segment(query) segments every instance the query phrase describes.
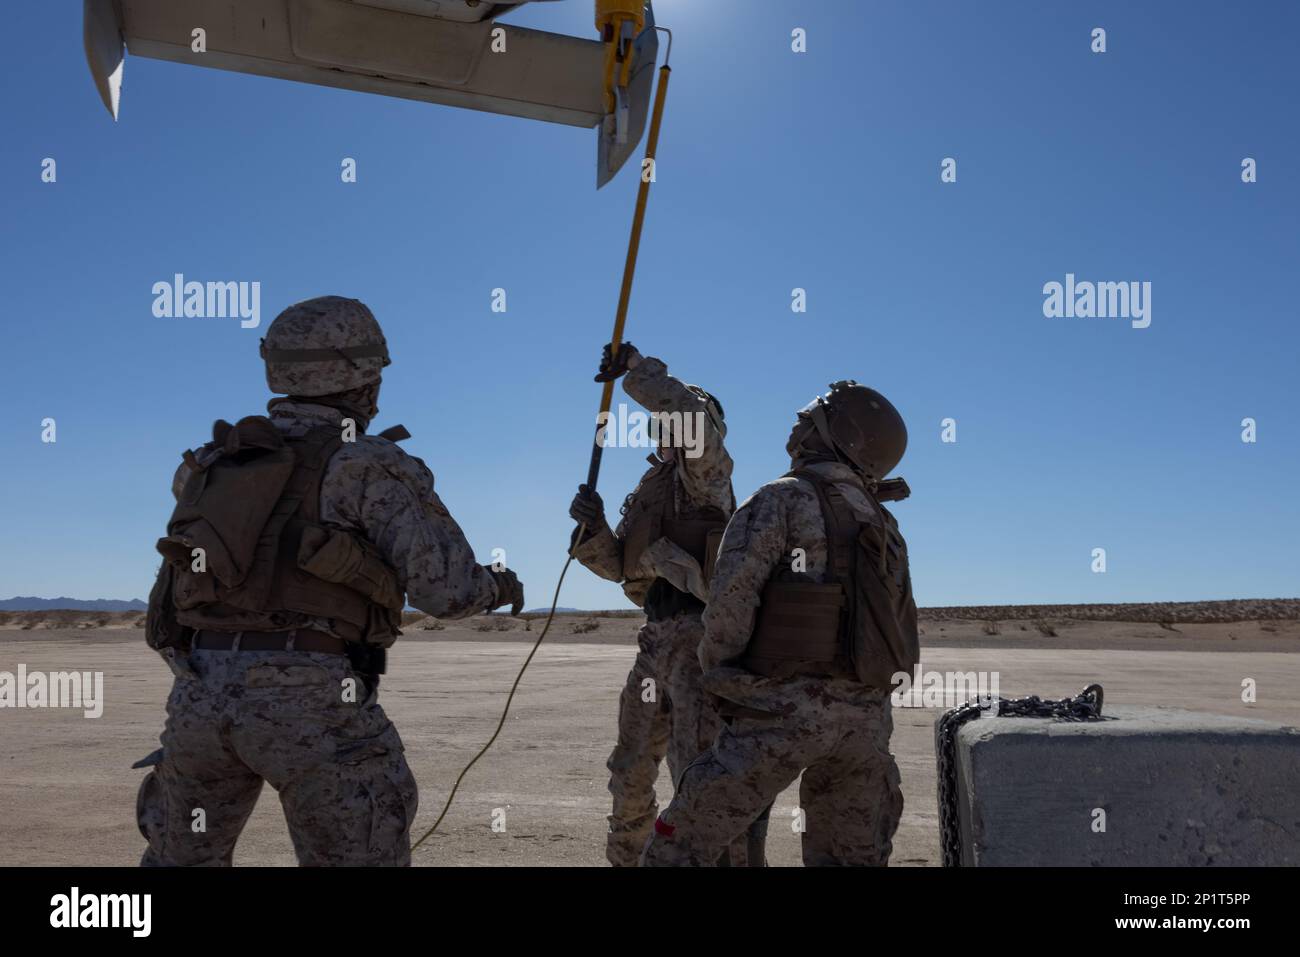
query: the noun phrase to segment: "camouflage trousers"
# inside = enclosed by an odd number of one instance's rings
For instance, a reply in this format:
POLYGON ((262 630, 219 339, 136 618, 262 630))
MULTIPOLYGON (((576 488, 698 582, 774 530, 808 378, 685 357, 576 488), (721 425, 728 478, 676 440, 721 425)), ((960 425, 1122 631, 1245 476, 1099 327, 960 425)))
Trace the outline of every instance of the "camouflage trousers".
POLYGON ((796 713, 768 718, 728 717, 711 749, 683 771, 673 800, 657 821, 641 862, 643 866, 712 866, 720 849, 728 845, 802 773, 799 809, 795 821, 802 829, 802 853, 805 866, 886 866, 903 805, 897 765, 889 750, 892 720, 887 692, 853 702, 809 696, 796 713))
POLYGON ((229 866, 237 840, 266 781, 278 792, 300 866, 404 866, 410 863, 409 827, 417 809, 417 790, 397 731, 378 703, 378 689, 369 690, 343 656, 316 653, 196 650, 187 658, 192 674, 179 673, 169 696, 162 748, 135 766, 153 766, 140 788, 137 804, 138 827, 148 842, 142 866, 229 866))
MULTIPOLYGON (((667 620, 648 622, 638 633, 639 650, 618 701, 618 741, 607 762, 613 799, 605 856, 613 866, 636 866, 659 810, 655 785, 665 755, 673 782, 692 761, 709 747, 721 724, 715 705, 701 687, 702 674, 697 649, 704 632, 699 614, 680 613, 667 620)), ((753 855, 755 867, 762 861, 762 836, 756 832, 748 845, 742 838, 725 858, 733 866, 744 866, 753 855)))

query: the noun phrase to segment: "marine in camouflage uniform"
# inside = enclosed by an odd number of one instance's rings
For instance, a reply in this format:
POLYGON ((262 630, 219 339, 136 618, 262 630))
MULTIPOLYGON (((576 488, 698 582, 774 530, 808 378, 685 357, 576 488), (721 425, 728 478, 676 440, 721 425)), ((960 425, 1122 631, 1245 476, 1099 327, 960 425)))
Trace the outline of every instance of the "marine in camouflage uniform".
MULTIPOLYGON (((202 589, 216 586, 189 572, 187 550, 203 529, 174 520, 159 547, 167 557, 152 595, 148 636, 175 672, 160 749, 135 766, 151 768, 140 788, 137 819, 148 844, 142 865, 226 866, 265 780, 278 792, 300 865, 407 865, 410 861, 409 829, 417 808, 417 789, 398 733, 378 701, 381 652, 397 638, 397 627, 359 627, 346 606, 393 625, 405 603, 440 618, 461 618, 506 604, 522 607, 523 591, 514 573, 478 565, 462 531, 439 499, 430 469, 385 437, 363 434, 376 409, 381 370, 388 362, 386 342, 370 310, 356 300, 325 296, 291 306, 272 323, 263 346, 269 387, 289 397, 271 401, 269 418, 218 424, 215 441, 186 456, 172 488, 182 505, 199 488, 198 475, 240 450, 230 436, 274 446, 277 438, 296 441, 344 436, 349 419, 356 435, 322 446, 335 449, 321 467, 318 501, 309 503, 320 535, 342 535, 329 543, 351 549, 336 582, 340 615, 318 608, 253 607, 229 588, 205 602, 202 589), (386 609, 350 591, 387 580, 386 609)), ((283 573, 279 554, 273 561, 275 575, 283 573)))
MULTIPOLYGON (((638 633, 638 652, 619 698, 617 743, 607 762, 613 803, 605 854, 613 866, 635 866, 659 809, 654 784, 665 756, 674 781, 688 763, 709 746, 720 724, 716 708, 703 691, 697 649, 704 632, 701 617, 706 597, 707 526, 722 528, 735 506, 731 483, 732 461, 724 446, 725 428, 720 404, 705 391, 670 376, 663 361, 642 355, 625 342, 614 360, 607 347, 598 382, 623 375, 626 394, 666 422, 690 422, 691 432, 661 433, 659 453, 648 458, 651 466, 625 501, 617 528, 608 527, 600 497, 582 485, 569 513, 585 532, 572 553, 583 565, 605 579, 621 583, 628 598, 645 609, 648 620, 638 633), (682 444, 693 435, 690 449, 682 444)), ((725 857, 729 865, 761 864, 763 822, 750 843, 741 840, 725 857)))
MULTIPOLYGON (((783 673, 755 673, 752 642, 766 586, 796 564, 800 578, 814 584, 831 581, 828 529, 821 499, 809 477, 834 488, 857 523, 881 524, 883 516, 875 486, 900 460, 907 441, 902 419, 882 395, 851 383, 837 383, 828 396, 801 411, 788 443, 793 473, 763 486, 738 508, 725 532, 704 615, 705 635, 699 651, 706 689, 720 698, 725 722, 710 750, 684 771, 672 802, 657 820, 641 862, 646 866, 709 866, 724 847, 801 774, 802 848, 804 865, 883 866, 888 862, 903 803, 897 765, 889 749, 892 725, 888 687, 867 686, 843 668, 799 663, 783 673), (870 420, 854 422, 825 416, 841 386, 851 386, 867 404, 870 420), (847 430, 858 436, 857 448, 840 440, 847 430)), ((796 623, 786 623, 792 638, 808 632, 796 623)), ((915 614, 908 577, 905 600, 915 614)))

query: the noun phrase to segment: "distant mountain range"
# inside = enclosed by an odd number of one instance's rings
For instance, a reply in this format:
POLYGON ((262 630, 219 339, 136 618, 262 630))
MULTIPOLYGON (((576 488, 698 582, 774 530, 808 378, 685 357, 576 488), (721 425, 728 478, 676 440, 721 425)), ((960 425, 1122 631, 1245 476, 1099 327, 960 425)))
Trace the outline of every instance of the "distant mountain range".
POLYGON ((0 611, 37 611, 60 610, 97 611, 146 611, 147 603, 140 600, 97 599, 85 600, 62 597, 50 599, 22 596, 0 600, 0 611))
MULTIPOLYGON (((38 611, 61 610, 96 611, 147 611, 147 603, 141 600, 96 599, 85 600, 61 597, 51 599, 20 596, 8 599, 0 599, 0 611, 38 611)), ((561 606, 556 612, 572 613, 584 611, 582 609, 561 606)), ((547 613, 549 608, 529 609, 526 613, 547 613)))

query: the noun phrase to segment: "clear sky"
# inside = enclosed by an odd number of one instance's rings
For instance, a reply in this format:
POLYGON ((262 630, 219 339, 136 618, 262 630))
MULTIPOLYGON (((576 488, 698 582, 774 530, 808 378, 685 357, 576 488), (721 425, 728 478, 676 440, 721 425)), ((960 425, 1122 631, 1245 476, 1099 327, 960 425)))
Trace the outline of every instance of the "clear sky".
MULTIPOLYGON (((795 410, 834 379, 850 377, 883 390, 908 418, 912 443, 901 468, 915 494, 895 510, 908 537, 919 604, 1129 601, 1294 596, 1300 593, 1297 382, 1300 155, 1300 5, 1289 3, 798 2, 787 0, 664 0, 658 19, 675 30, 674 68, 627 336, 725 403, 739 498, 787 468, 782 448, 795 410), (1078 280, 1151 282, 1151 323, 1043 316, 1043 285, 1078 280), (1258 161, 1258 183, 1241 182, 1242 158, 1258 161), (1107 29, 1107 52, 1090 52, 1092 28, 1107 29), (957 182, 939 181, 943 158, 957 160, 957 182), (807 289, 807 313, 791 312, 793 288, 807 289), (792 29, 807 30, 807 53, 791 52, 792 29), (957 442, 941 442, 941 420, 956 419, 957 442), (1243 418, 1257 420, 1257 442, 1241 441, 1243 418), (1093 548, 1106 549, 1106 573, 1092 572, 1093 548)), ((144 597, 151 583, 180 451, 206 441, 212 420, 261 412, 267 395, 256 345, 268 322, 285 304, 327 292, 364 299, 384 326, 392 352, 376 427, 402 422, 483 562, 499 546, 526 583, 530 608, 548 601, 571 532, 566 506, 585 473, 598 387, 589 380, 613 317, 637 179, 631 166, 599 194, 594 189, 594 132, 130 57, 118 124, 102 108, 83 63, 79 2, 11 4, 0 94, 6 413, 0 420, 0 596, 144 597), (178 272, 191 279, 260 281, 263 328, 243 330, 236 319, 156 319, 151 287, 178 272), (358 160, 358 183, 340 182, 342 157, 358 160), (57 160, 57 183, 41 183, 43 158, 57 160), (43 418, 57 419, 57 443, 41 442, 43 418), (490 311, 493 288, 507 290, 507 313, 490 311)), ((590 1, 527 6, 508 21, 592 37, 590 1)), ((601 482, 611 519, 644 465, 642 449, 608 450, 601 482)), ((573 568, 561 605, 624 607, 620 589, 573 568)))

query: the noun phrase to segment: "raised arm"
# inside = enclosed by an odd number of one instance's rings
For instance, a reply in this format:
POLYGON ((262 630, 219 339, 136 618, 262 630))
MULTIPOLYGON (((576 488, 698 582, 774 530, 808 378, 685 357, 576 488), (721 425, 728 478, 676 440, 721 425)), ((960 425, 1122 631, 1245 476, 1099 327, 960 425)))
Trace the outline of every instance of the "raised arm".
POLYGON ((464 618, 515 600, 513 572, 498 572, 477 563, 463 532, 435 492, 433 475, 418 458, 410 457, 386 440, 363 437, 355 446, 342 448, 331 460, 322 491, 322 520, 359 529, 376 546, 396 572, 411 605, 438 618, 464 618), (360 490, 350 495, 326 493, 345 489, 360 490))
POLYGON ((733 504, 730 483, 734 463, 724 445, 724 427, 718 407, 713 408, 706 397, 669 373, 666 364, 658 358, 636 354, 628 363, 628 371, 623 381, 626 394, 651 412, 668 416, 675 428, 681 423, 682 435, 678 437, 679 470, 688 496, 697 504, 715 506, 729 512, 733 504))

